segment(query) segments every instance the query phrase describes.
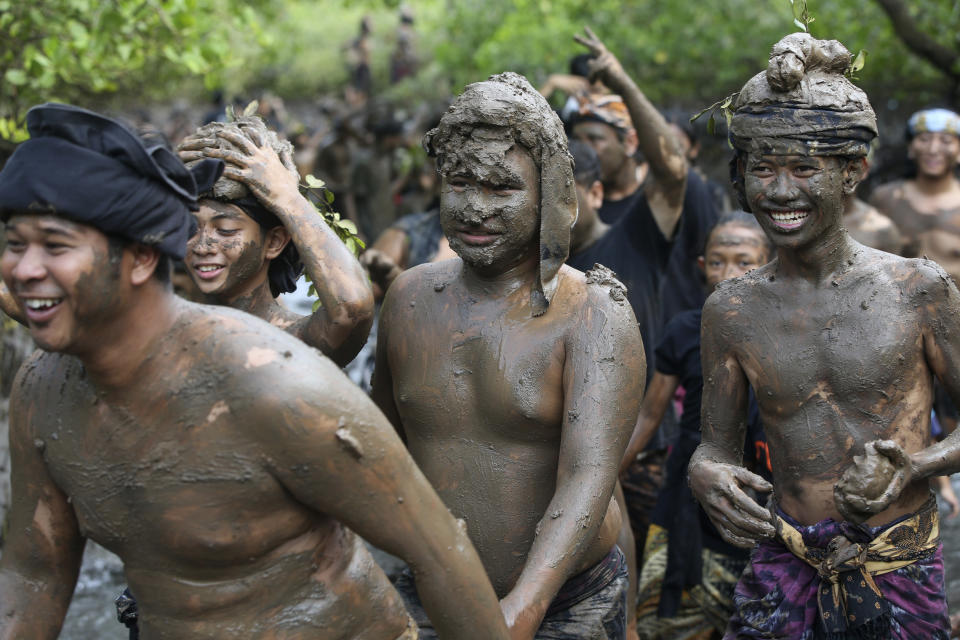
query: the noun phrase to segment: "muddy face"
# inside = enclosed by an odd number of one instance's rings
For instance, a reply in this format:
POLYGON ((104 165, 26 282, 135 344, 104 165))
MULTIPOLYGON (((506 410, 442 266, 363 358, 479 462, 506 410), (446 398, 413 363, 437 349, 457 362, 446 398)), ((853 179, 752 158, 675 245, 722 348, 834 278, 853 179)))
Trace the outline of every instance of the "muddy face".
MULTIPOLYGON (((459 163, 454 170, 443 176, 440 209, 441 223, 451 248, 471 267, 487 273, 500 273, 537 255, 539 216, 539 173, 530 155, 523 149, 512 146, 503 156, 503 163, 483 162, 459 163)), ((504 141, 491 141, 477 144, 499 145, 504 141)))
POLYGON ((910 143, 908 149, 908 155, 916 163, 918 174, 931 178, 940 178, 954 170, 960 157, 960 136, 945 132, 924 132, 915 136, 910 143))
POLYGON ((204 200, 195 214, 198 229, 188 242, 184 262, 191 277, 203 294, 225 300, 232 299, 253 289, 266 279, 268 264, 265 259, 264 233, 260 225, 235 205, 212 200, 204 200))
POLYGON ((120 261, 123 253, 111 252, 107 236, 90 226, 47 215, 14 215, 6 225, 6 247, 0 259, 0 268, 5 282, 23 309, 32 336, 39 346, 48 351, 78 353, 94 340, 93 333, 117 315, 122 294, 120 261))
POLYGON ((758 155, 751 153, 747 156, 744 179, 745 194, 750 208, 765 231, 777 247, 796 248, 804 246, 840 225, 844 207, 843 203, 845 169, 838 158, 800 155, 758 155))
POLYGON ((601 181, 607 186, 617 177, 628 157, 627 150, 623 139, 612 126, 597 121, 584 121, 574 125, 572 132, 572 138, 590 145, 596 153, 600 162, 601 174, 601 181))
POLYGON ((764 264, 769 261, 767 246, 760 230, 735 223, 729 223, 715 228, 710 235, 701 264, 706 278, 708 289, 711 293, 721 281, 740 276, 764 264))

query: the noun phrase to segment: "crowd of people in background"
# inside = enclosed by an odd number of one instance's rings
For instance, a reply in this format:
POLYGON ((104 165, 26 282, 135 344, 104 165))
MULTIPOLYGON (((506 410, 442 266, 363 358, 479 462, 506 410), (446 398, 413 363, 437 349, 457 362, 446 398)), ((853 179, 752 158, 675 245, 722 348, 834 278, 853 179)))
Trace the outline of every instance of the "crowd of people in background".
MULTIPOLYGON (((778 253, 740 190, 720 178, 729 168, 703 165, 704 135, 686 112, 654 106, 615 57, 589 29, 577 39, 587 50, 530 95, 526 81, 505 73, 449 104, 396 105, 378 101, 370 68, 370 20, 345 47, 350 79, 344 96, 293 114, 276 95, 260 94, 252 111, 246 97, 214 96, 209 112, 192 119, 186 109, 155 125, 193 171, 217 159, 234 190, 212 188, 200 196, 193 217, 199 226, 181 252, 171 251, 178 294, 223 308, 224 320, 245 336, 257 332, 236 319, 230 308, 255 315, 287 333, 262 347, 294 355, 286 375, 309 377, 314 362, 292 345, 302 342, 327 356, 375 400, 447 507, 470 525, 477 552, 443 556, 475 569, 482 561, 511 628, 550 629, 543 638, 707 639, 721 637, 737 609, 735 590, 751 558, 702 508, 686 477, 701 441, 705 375, 701 361, 701 319, 704 301, 722 283, 768 264, 778 253), (643 361, 639 346, 615 330, 626 304, 636 319, 646 365, 642 380, 627 381, 600 367, 590 374, 615 380, 637 406, 592 381, 577 387, 558 370, 534 368, 508 325, 498 339, 515 346, 498 365, 513 389, 502 393, 517 406, 489 407, 468 391, 447 392, 449 380, 498 367, 497 359, 469 340, 481 322, 493 326, 512 313, 512 292, 486 299, 471 288, 470 268, 483 275, 485 253, 449 230, 472 215, 483 217, 472 197, 511 199, 520 188, 510 181, 533 172, 569 171, 569 201, 558 204, 538 190, 536 212, 544 220, 554 215, 570 228, 564 263, 586 274, 587 282, 551 289, 549 232, 541 221, 540 254, 531 301, 558 308, 543 335, 565 334, 575 325, 592 339, 616 343, 616 357, 643 361), (590 508, 561 496, 567 484, 588 483, 577 465, 548 460, 518 445, 514 456, 529 466, 524 471, 492 459, 489 468, 513 481, 456 476, 458 456, 480 456, 473 449, 444 449, 432 437, 445 424, 478 420, 551 424, 561 412, 565 424, 578 419, 630 423, 603 445, 625 447, 625 455, 610 463, 589 443, 579 443, 576 456, 595 465, 590 508), (502 149, 499 165, 480 152, 470 157, 472 128, 495 127, 487 114, 461 131, 454 119, 467 102, 500 91, 514 94, 519 109, 538 109, 550 99, 573 166, 552 158, 551 136, 525 121, 514 125, 535 166, 502 149), (308 174, 324 182, 343 218, 353 221, 366 247, 355 260, 298 188, 308 174), (564 565, 529 539, 562 534, 559 514, 578 507, 591 527, 564 565), (422 355, 435 340, 468 344, 472 360, 422 355), (446 220, 440 204, 442 180, 466 203, 454 221, 446 220), (626 626, 592 620, 588 605, 606 612, 624 597, 626 626), (573 391, 597 397, 598 407, 547 404, 573 391), (463 495, 482 490, 504 499, 498 514, 463 495), (526 480, 559 476, 554 489, 522 488, 526 480), (603 310, 612 326, 592 322, 577 304, 603 310), (604 296, 587 304, 591 283, 608 275, 604 296), (431 402, 469 404, 477 413, 469 415, 451 404, 427 410, 431 402), (520 524, 530 502, 541 512, 520 524), (595 584, 571 582, 590 570, 595 584), (314 308, 306 278, 313 283, 320 304, 314 308), (563 596, 573 603, 559 609, 548 604, 563 596), (468 322, 462 310, 472 305, 476 315, 468 322)), ((862 197, 851 189, 843 201, 843 225, 856 242, 894 255, 930 258, 960 283, 960 116, 945 108, 927 108, 908 118, 900 178, 875 185, 862 197)), ((302 456, 270 450, 287 465, 284 515, 305 539, 312 535, 302 504, 332 513, 371 541, 403 556, 412 569, 389 574, 404 600, 383 598, 384 628, 414 627, 468 638, 460 625, 468 612, 483 620, 493 601, 487 583, 471 592, 463 613, 443 604, 434 561, 410 544, 389 541, 373 519, 352 517, 349 505, 314 494, 303 482, 328 477, 312 469, 307 448, 302 456), (412 621, 397 614, 406 605, 412 621)), ((292 429, 303 420, 333 421, 334 442, 357 460, 391 444, 368 438, 364 425, 373 405, 338 386, 362 419, 344 422, 323 391, 305 384, 295 390, 322 408, 303 409, 294 396, 275 399, 271 407, 292 429)), ((460 531, 419 475, 400 471, 396 484, 349 472, 355 497, 389 489, 390 501, 372 502, 368 509, 394 509, 396 502, 422 500, 429 521, 440 530, 430 549, 456 543, 460 531)), ((754 388, 744 400, 744 467, 769 482, 781 437, 767 439, 754 388)), ((413 14, 404 9, 388 74, 393 83, 418 72, 413 14)), ((943 384, 935 385, 930 437, 940 441, 955 431, 960 415, 943 384)), ((215 345, 248 369, 273 363, 273 355, 242 354, 226 337, 215 345)), ((947 475, 934 479, 944 512, 954 518, 960 509, 947 475)), ((37 309, 24 311, 5 288, 0 303, 10 316, 27 323, 37 309)), ((151 593, 144 567, 137 564, 124 605, 129 612, 137 586, 151 593)), ((182 340, 211 340, 217 329, 185 329, 182 340)), ((442 580, 467 590, 465 573, 448 572, 442 580)), ((264 502, 277 497, 257 476, 252 481, 264 502)), ((76 372, 46 363, 45 375, 68 378, 76 372)), ((858 162, 865 180, 872 161, 866 146, 858 162)), ((509 128, 484 141, 495 146, 514 134, 509 128)), ((401 528, 431 537, 397 514, 401 528)), ((350 603, 340 602, 334 616, 346 620, 350 603)), ((477 628, 470 637, 501 637, 495 624, 486 636, 477 628)), ((224 408, 197 416, 214 424, 224 408)), ((193 319, 201 328, 214 321, 202 314, 193 319)), ((352 550, 351 562, 369 562, 352 550)), ((382 584, 362 587, 381 594, 382 584)), ((178 361, 173 371, 192 371, 178 361)))

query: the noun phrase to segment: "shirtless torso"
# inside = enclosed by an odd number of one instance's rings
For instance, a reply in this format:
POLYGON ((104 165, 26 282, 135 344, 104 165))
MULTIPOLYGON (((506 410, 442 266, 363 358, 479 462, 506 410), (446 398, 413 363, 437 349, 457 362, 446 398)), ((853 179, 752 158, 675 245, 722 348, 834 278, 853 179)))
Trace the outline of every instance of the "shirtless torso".
MULTIPOLYGON (((956 291, 940 269, 928 261, 906 260, 851 243, 856 247, 847 269, 824 287, 813 287, 806 280, 780 276, 777 261, 741 278, 722 285, 704 313, 704 349, 715 349, 731 375, 744 375, 754 389, 771 450, 775 497, 783 509, 802 523, 811 524, 825 518, 843 519, 834 502, 834 485, 868 441, 894 440, 909 453, 928 447, 932 381, 930 361, 943 362, 944 354, 935 334, 956 303, 956 291), (745 323, 745 313, 755 320, 745 323)), ((928 480, 921 478, 909 485, 885 512, 866 522, 879 525, 916 510, 929 496, 928 480)), ((731 391, 721 383, 718 393, 731 391)))
MULTIPOLYGON (((453 554, 442 563, 455 572, 424 577, 420 586, 432 590, 459 572, 460 556, 473 552, 456 542, 457 527, 378 412, 333 363, 245 313, 183 303, 179 318, 127 386, 110 392, 98 391, 76 357, 42 352, 24 367, 18 380, 12 412, 12 443, 16 461, 13 529, 33 520, 35 537, 11 536, 6 555, 54 557, 69 599, 85 537, 96 541, 121 556, 130 586, 138 601, 141 638, 301 638, 393 640, 407 631, 409 620, 401 600, 353 530, 387 551, 413 560, 416 572, 427 567, 425 553, 453 554)), ((449 620, 459 637, 477 625, 449 620)), ((469 594, 456 607, 470 603, 469 594)))
MULTIPOLYGON (((445 503, 458 518, 463 518, 498 595, 503 597, 513 588, 523 569, 543 519, 577 520, 585 515, 588 507, 582 496, 566 509, 553 506, 554 501, 582 489, 561 484, 591 468, 604 453, 596 450, 608 436, 599 425, 631 421, 639 405, 641 379, 619 381, 620 371, 643 363, 638 335, 618 335, 624 324, 634 322, 625 298, 615 301, 616 288, 587 282, 581 273, 564 266, 549 314, 531 318, 528 287, 520 286, 505 296, 487 296, 467 283, 460 259, 416 267, 395 280, 383 308, 374 393, 379 405, 395 404, 394 423, 400 425, 409 450, 445 503)), ((580 541, 586 546, 571 575, 596 564, 614 545, 619 525, 619 513, 612 502, 599 535, 580 541)))
POLYGON ((904 242, 898 228, 889 217, 881 213, 874 207, 852 195, 847 202, 842 223, 853 239, 865 246, 898 255, 902 254, 904 242))
POLYGON ((911 257, 926 257, 938 263, 957 281, 960 276, 960 182, 957 182, 956 188, 938 198, 932 198, 918 192, 912 180, 905 180, 883 185, 877 189, 871 199, 871 203, 895 222, 905 241, 904 255, 911 257))

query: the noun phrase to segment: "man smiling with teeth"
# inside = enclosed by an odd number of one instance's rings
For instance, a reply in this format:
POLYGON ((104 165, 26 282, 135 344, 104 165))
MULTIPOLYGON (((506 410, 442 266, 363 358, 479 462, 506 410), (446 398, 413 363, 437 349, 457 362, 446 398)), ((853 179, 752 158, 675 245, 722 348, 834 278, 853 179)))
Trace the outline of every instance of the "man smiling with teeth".
POLYGON ((832 638, 947 638, 949 629, 936 504, 930 492, 929 477, 960 470, 960 431, 931 446, 930 418, 935 376, 955 400, 960 399, 960 292, 941 267, 927 260, 910 260, 865 247, 853 240, 842 226, 845 199, 863 177, 868 144, 876 135, 876 118, 865 94, 844 76, 852 57, 839 42, 815 40, 806 33, 789 35, 774 46, 767 71, 750 79, 737 96, 729 134, 736 153, 730 171, 743 207, 752 211, 777 249, 778 257, 766 266, 719 286, 703 307, 701 352, 704 374, 702 440, 689 465, 690 487, 726 541, 754 550, 734 595, 735 610, 725 637, 832 638), (741 466, 748 394, 753 387, 772 458, 773 486, 741 466), (754 497, 772 490, 775 494, 766 509, 754 497))
POLYGON ((10 432, 13 498, 0 568, 0 639, 51 640, 57 637, 75 587, 86 539, 93 539, 118 555, 139 606, 139 637, 271 640, 414 640, 418 633, 400 598, 357 535, 405 559, 416 574, 420 596, 445 640, 506 640, 509 636, 495 595, 463 527, 451 516, 377 408, 335 365, 299 340, 253 316, 226 307, 194 304, 173 294, 168 259, 182 259, 197 191, 211 187, 221 164, 205 160, 189 172, 168 148, 147 146, 118 122, 68 105, 42 105, 27 113, 30 139, 19 146, 0 173, 0 212, 5 220, 7 244, 0 261, 3 279, 24 310, 32 337, 42 348, 19 371, 11 393, 10 432))
POLYGON ((363 268, 298 189, 299 176, 292 159, 292 146, 267 128, 258 116, 244 116, 231 123, 210 123, 180 144, 180 158, 189 164, 211 157, 226 161, 225 173, 209 193, 203 194, 196 214, 197 232, 189 239, 185 265, 207 302, 245 310, 294 335, 345 367, 365 343, 373 317, 373 296, 363 268), (311 278, 321 304, 311 316, 300 316, 277 303, 277 295, 293 291, 303 268, 311 278))

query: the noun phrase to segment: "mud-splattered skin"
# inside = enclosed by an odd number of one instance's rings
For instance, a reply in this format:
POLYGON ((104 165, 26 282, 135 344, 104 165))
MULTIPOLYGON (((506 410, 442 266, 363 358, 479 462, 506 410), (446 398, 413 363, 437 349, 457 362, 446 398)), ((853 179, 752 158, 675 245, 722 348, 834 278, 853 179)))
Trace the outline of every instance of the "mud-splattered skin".
POLYGON ((546 313, 534 318, 531 307, 531 284, 537 276, 537 171, 528 153, 516 147, 507 152, 502 166, 462 167, 443 179, 440 214, 451 246, 461 258, 415 267, 401 275, 390 288, 382 309, 373 397, 399 430, 415 460, 455 516, 463 519, 517 637, 532 637, 553 597, 567 578, 597 563, 614 545, 621 521, 612 496, 618 462, 638 411, 645 363, 636 323, 619 283, 598 273, 593 279, 563 265, 558 274, 559 283, 546 313))
POLYGON ((283 158, 262 140, 256 130, 245 129, 247 136, 227 130, 221 131, 215 137, 191 136, 180 147, 180 158, 186 162, 208 157, 220 158, 228 163, 222 179, 243 184, 263 205, 283 222, 283 226, 265 229, 234 204, 204 199, 197 214, 198 232, 189 240, 186 261, 191 276, 212 304, 226 305, 246 311, 294 335, 343 366, 352 360, 366 341, 373 318, 373 295, 362 267, 316 210, 298 191, 297 180, 288 149, 283 158), (275 259, 290 240, 295 244, 306 273, 312 278, 321 306, 311 316, 301 316, 281 306, 272 295, 268 281, 269 261, 275 259), (233 148, 223 149, 221 139, 233 148), (220 271, 208 269, 222 267, 220 271))
POLYGON ((17 377, 11 410, 11 448, 14 464, 9 533, 0 565, 0 638, 55 638, 75 584, 84 540, 89 537, 120 555, 139 607, 141 638, 307 638, 395 640, 407 628, 408 618, 398 595, 351 530, 408 561, 418 575, 420 593, 446 638, 507 638, 498 603, 468 538, 437 497, 377 408, 329 361, 293 337, 244 312, 183 302, 151 277, 134 281, 146 250, 125 249, 116 275, 104 276, 105 236, 87 259, 84 246, 74 268, 80 280, 65 278, 64 254, 44 256, 42 237, 19 225, 28 247, 19 258, 4 254, 2 274, 17 295, 62 293, 65 305, 43 322, 30 321, 30 330, 52 348, 78 355, 38 352, 17 377), (88 292, 91 282, 116 291, 116 297, 85 313, 73 313, 75 294, 88 292), (95 330, 115 318, 110 339, 95 330))
POLYGON ((806 525, 828 517, 880 524, 917 509, 929 495, 927 476, 957 469, 958 453, 954 437, 928 450, 933 375, 941 379, 952 396, 960 398, 960 336, 955 329, 960 295, 945 272, 930 261, 904 259, 864 247, 851 239, 841 225, 842 196, 856 188, 859 163, 805 156, 750 156, 744 166, 746 195, 753 212, 778 249, 778 259, 756 271, 719 286, 704 307, 702 350, 704 367, 703 442, 690 464, 691 487, 727 539, 742 546, 773 534, 770 516, 741 489, 770 490, 764 481, 741 468, 742 452, 732 444, 743 442, 748 384, 754 388, 771 451, 776 499, 784 510, 806 525), (770 214, 782 211, 800 212, 806 216, 800 228, 783 230, 770 214), (872 455, 862 458, 869 442, 894 441, 870 446, 872 455))
POLYGON ((847 200, 843 221, 843 225, 854 240, 866 246, 890 253, 901 255, 903 250, 904 241, 897 227, 890 218, 881 213, 875 208, 852 195, 847 200))

